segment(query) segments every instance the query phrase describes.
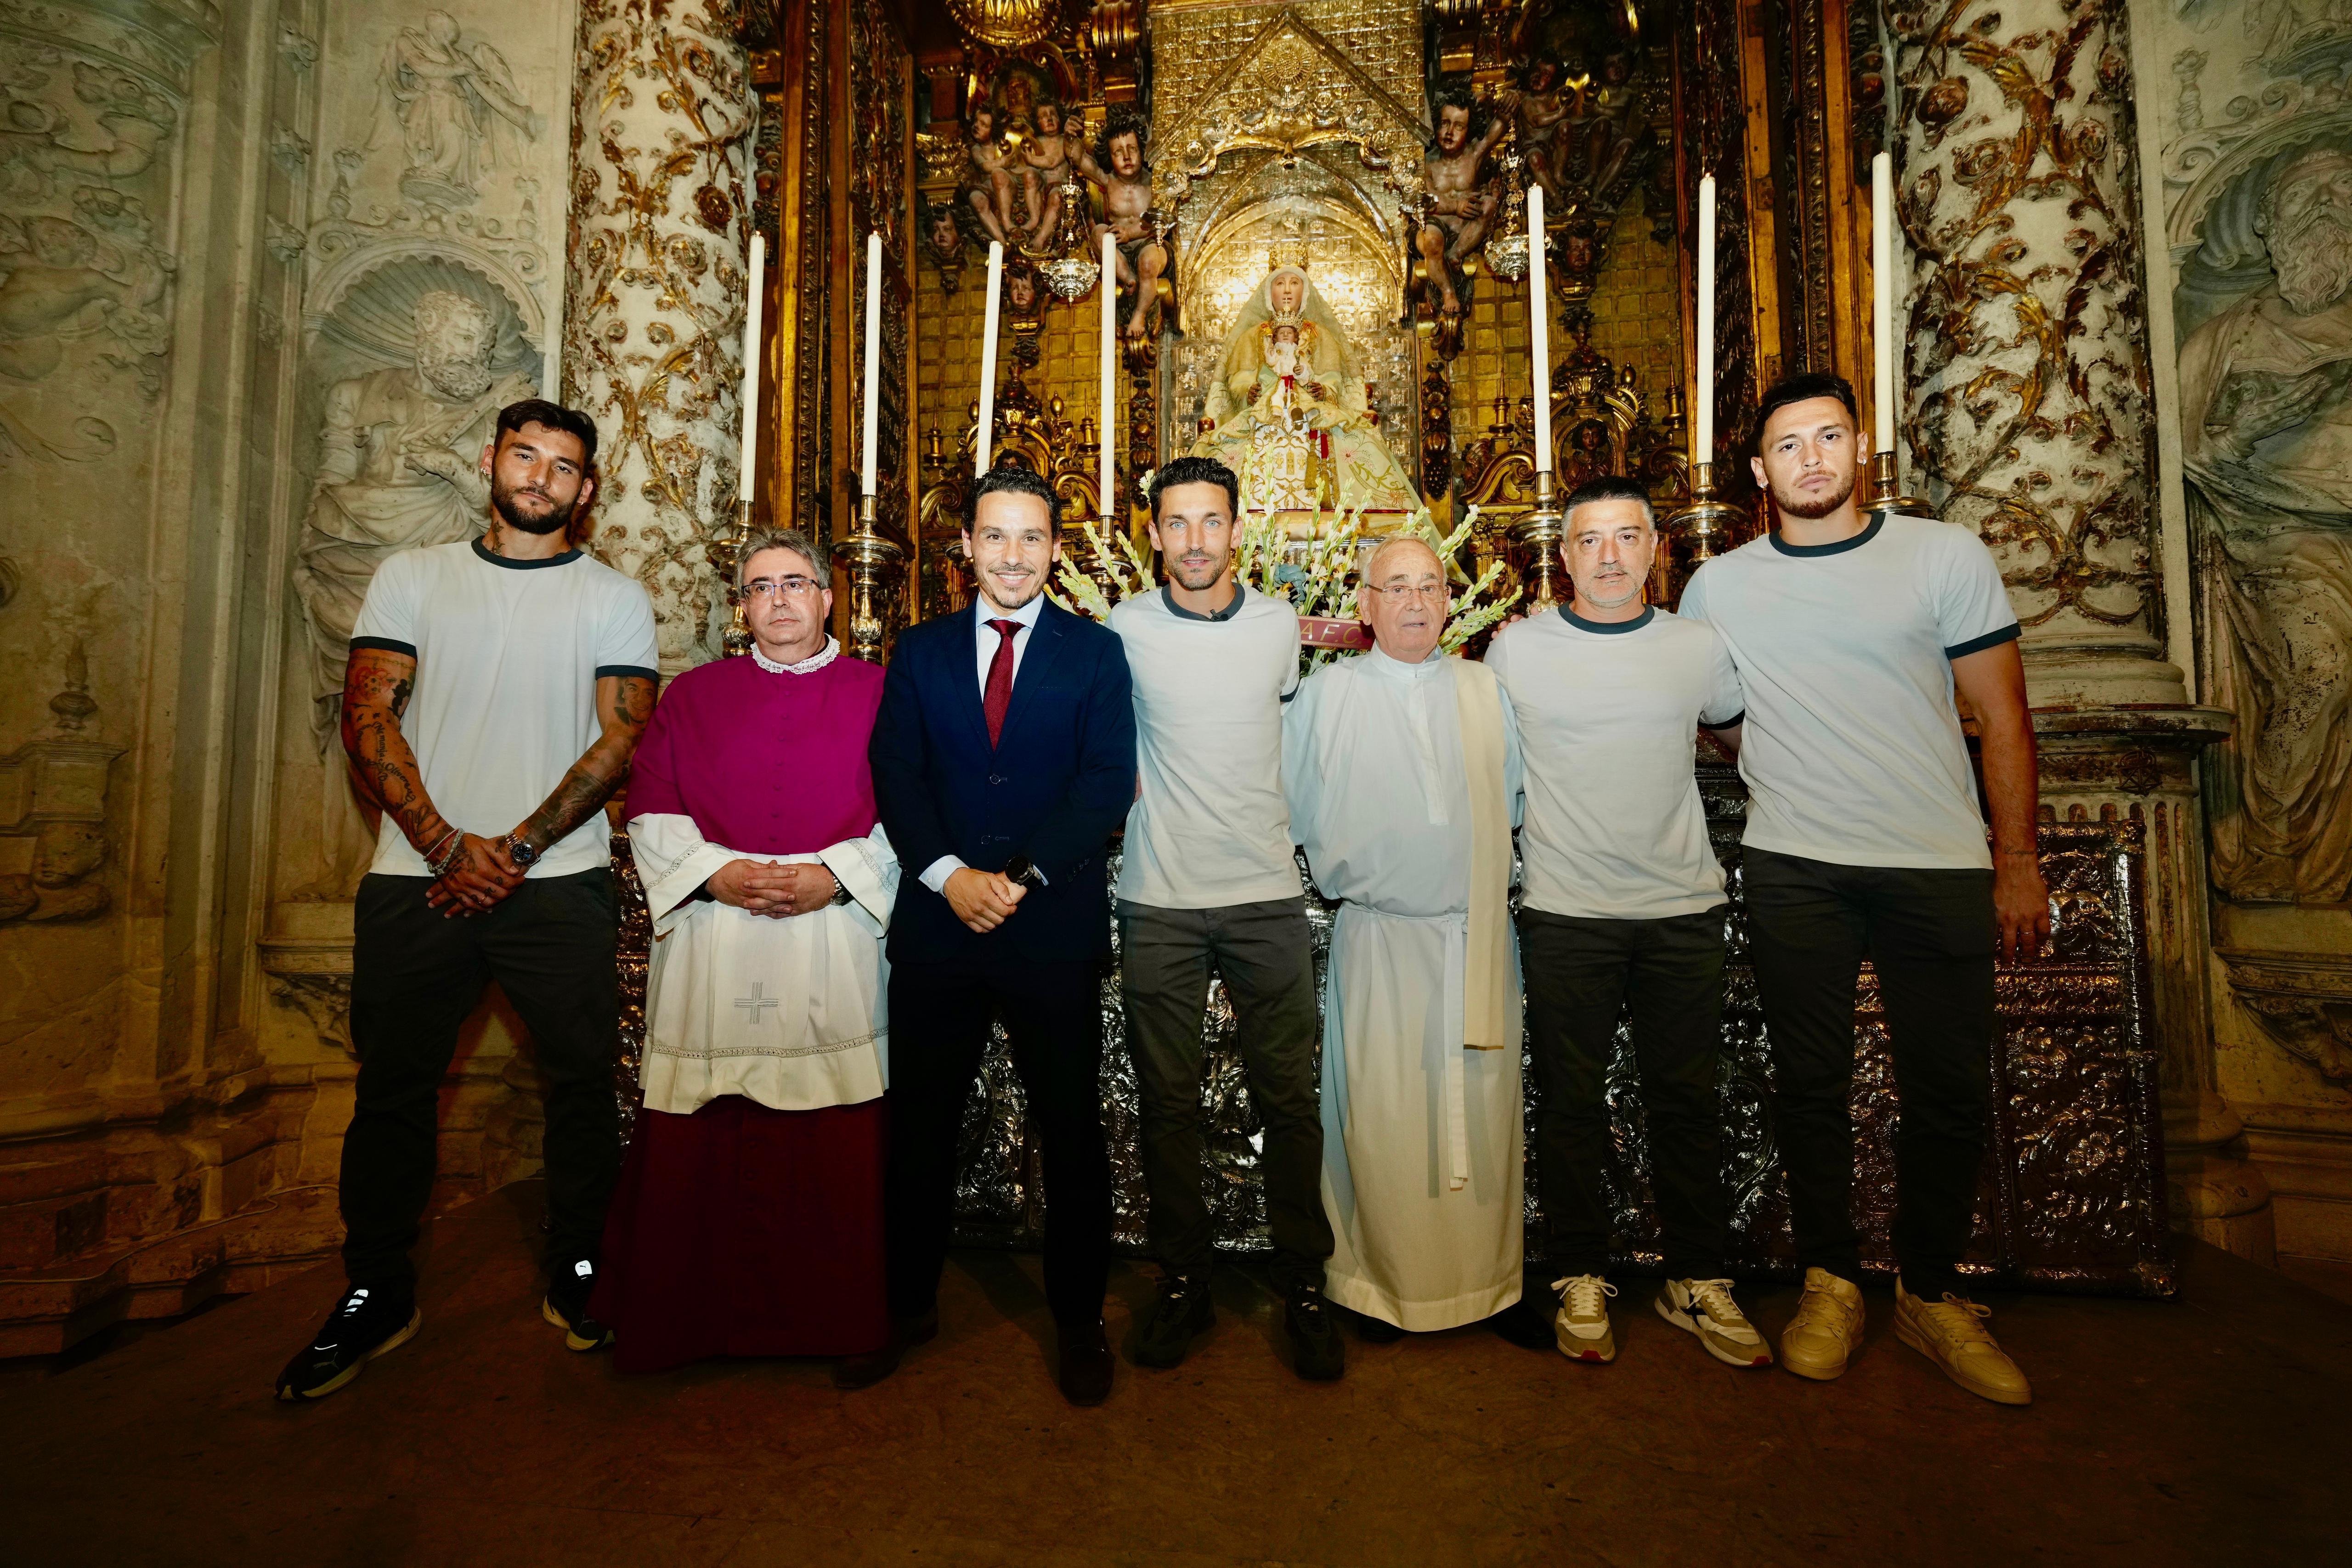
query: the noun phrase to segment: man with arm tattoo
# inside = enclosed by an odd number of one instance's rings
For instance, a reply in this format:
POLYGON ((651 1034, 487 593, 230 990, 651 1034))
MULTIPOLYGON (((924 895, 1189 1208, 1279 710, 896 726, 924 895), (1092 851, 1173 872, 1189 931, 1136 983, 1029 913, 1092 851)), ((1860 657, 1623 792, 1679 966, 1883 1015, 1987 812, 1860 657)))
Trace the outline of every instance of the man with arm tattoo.
POLYGON ((490 483, 491 519, 480 538, 393 555, 377 572, 353 630, 341 726, 356 787, 383 813, 377 852, 356 897, 351 1031, 361 1067, 341 1168, 348 1289, 316 1337, 279 1375, 280 1399, 322 1398, 419 1327, 411 1251, 434 1183, 437 1095, 464 1021, 495 979, 531 1032, 547 1082, 545 1157, 550 1232, 544 1314, 575 1351, 600 1349, 612 1334, 587 1314, 604 1212, 620 1159, 613 1069, 616 1045, 615 905, 604 804, 624 779, 659 684, 652 607, 643 588, 576 548, 571 527, 593 497, 596 429, 586 414, 535 399, 503 409, 480 465, 490 483))

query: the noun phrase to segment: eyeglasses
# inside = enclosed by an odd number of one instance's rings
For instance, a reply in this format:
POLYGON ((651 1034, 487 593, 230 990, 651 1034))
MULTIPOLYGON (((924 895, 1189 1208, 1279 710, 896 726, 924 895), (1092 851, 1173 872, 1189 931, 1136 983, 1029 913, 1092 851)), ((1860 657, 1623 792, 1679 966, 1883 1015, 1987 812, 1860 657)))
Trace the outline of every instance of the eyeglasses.
POLYGON ((1390 603, 1400 606, 1415 598, 1441 603, 1448 591, 1444 583, 1426 583, 1414 585, 1370 585, 1368 591, 1383 595, 1390 603))
POLYGON ((742 591, 745 597, 755 601, 788 598, 795 600, 806 600, 817 592, 822 585, 813 579, 799 575, 793 575, 781 580, 755 579, 743 585, 742 591))

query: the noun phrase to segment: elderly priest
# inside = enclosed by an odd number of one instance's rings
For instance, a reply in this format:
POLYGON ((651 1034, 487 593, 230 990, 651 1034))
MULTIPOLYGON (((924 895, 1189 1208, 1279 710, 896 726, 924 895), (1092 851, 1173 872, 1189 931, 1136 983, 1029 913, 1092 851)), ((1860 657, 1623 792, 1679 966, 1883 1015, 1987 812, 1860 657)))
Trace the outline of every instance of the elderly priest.
POLYGON ((1481 665, 1438 651, 1448 607, 1444 563, 1421 538, 1402 536, 1381 544, 1363 567, 1360 612, 1375 635, 1371 652, 1322 669, 1305 682, 1285 717, 1285 779, 1292 825, 1320 891, 1342 902, 1334 927, 1326 991, 1322 1064, 1323 1196, 1336 1239, 1326 1278, 1328 1298, 1360 1314, 1360 1332, 1375 1342, 1491 1319, 1507 1336, 1526 1327, 1508 1309, 1521 1297, 1523 1268, 1520 996, 1507 901, 1514 806, 1521 787, 1516 720, 1495 678, 1481 665))
POLYGON ((824 546, 795 528, 748 540, 741 558, 741 611, 753 652, 685 672, 666 691, 638 751, 625 810, 653 924, 644 1103, 608 1223, 595 1313, 614 1327, 622 1371, 654 1371, 714 1354, 865 1356, 887 1342, 883 1244, 886 1054, 884 934, 897 893, 898 866, 878 821, 866 753, 885 678, 879 667, 845 657, 826 631, 833 598, 824 546))

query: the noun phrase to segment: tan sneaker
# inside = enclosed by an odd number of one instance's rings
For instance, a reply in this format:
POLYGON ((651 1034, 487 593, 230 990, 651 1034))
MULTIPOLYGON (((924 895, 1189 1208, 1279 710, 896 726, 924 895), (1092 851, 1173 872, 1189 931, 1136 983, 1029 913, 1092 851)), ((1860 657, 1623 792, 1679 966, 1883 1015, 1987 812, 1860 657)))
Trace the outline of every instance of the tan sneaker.
POLYGON ((1813 1380, 1832 1380, 1841 1375, 1862 1342, 1864 1313, 1859 1287, 1822 1269, 1811 1268, 1806 1270, 1803 1293, 1795 1316, 1784 1330, 1780 1350, 1782 1364, 1792 1373, 1813 1380))
POLYGON ((1708 1353, 1717 1360, 1738 1367, 1761 1367, 1772 1364, 1772 1352, 1760 1333, 1751 1325, 1732 1297, 1732 1282, 1727 1279, 1668 1281, 1654 1302, 1658 1313, 1669 1322, 1696 1335, 1708 1353))
POLYGON ((1910 1294, 1897 1281, 1895 1330, 1900 1341, 1931 1359, 1953 1381, 1971 1393, 1998 1403, 2022 1406, 2032 1402, 2030 1385, 2022 1373, 2000 1348, 1983 1324, 1991 1310, 1948 1291, 1932 1304, 1910 1294))
POLYGON ((1551 1289, 1561 1296, 1561 1303, 1554 1322, 1555 1341, 1561 1354, 1573 1360, 1594 1363, 1610 1363, 1617 1354, 1605 1301, 1618 1292, 1598 1275, 1580 1275, 1553 1281, 1551 1289))

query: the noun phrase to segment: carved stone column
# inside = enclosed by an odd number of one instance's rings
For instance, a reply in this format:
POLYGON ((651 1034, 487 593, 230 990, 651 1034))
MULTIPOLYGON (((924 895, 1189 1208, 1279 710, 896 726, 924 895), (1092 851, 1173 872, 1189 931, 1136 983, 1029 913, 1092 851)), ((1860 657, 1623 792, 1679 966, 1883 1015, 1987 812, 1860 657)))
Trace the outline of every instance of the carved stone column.
POLYGON ((2267 1188, 2229 1148, 2239 1128, 2216 1093, 2207 993, 2207 886, 2195 772, 2199 748, 2228 732, 2228 715, 2191 703, 2181 670, 2165 658, 2165 619, 2189 610, 2163 602, 2155 496, 2156 453, 2144 298, 2143 240, 2125 0, 1937 0, 1889 13, 1896 45, 1898 213, 1911 263, 1899 329, 1907 357, 1900 434, 1911 484, 1948 521, 1976 529, 1996 554, 2021 622, 2029 686, 2042 745, 2045 818, 2138 817, 2147 823, 2147 934, 2164 1070, 2174 1222, 2241 1251, 2261 1253, 2267 1188))
POLYGON ((663 669, 671 673, 719 653, 727 605, 705 554, 705 539, 731 521, 739 483, 740 348, 751 193, 748 178, 753 103, 733 6, 720 0, 580 0, 572 135, 574 151, 562 381, 564 401, 594 415, 602 440, 594 552, 644 584, 655 603, 663 669))

